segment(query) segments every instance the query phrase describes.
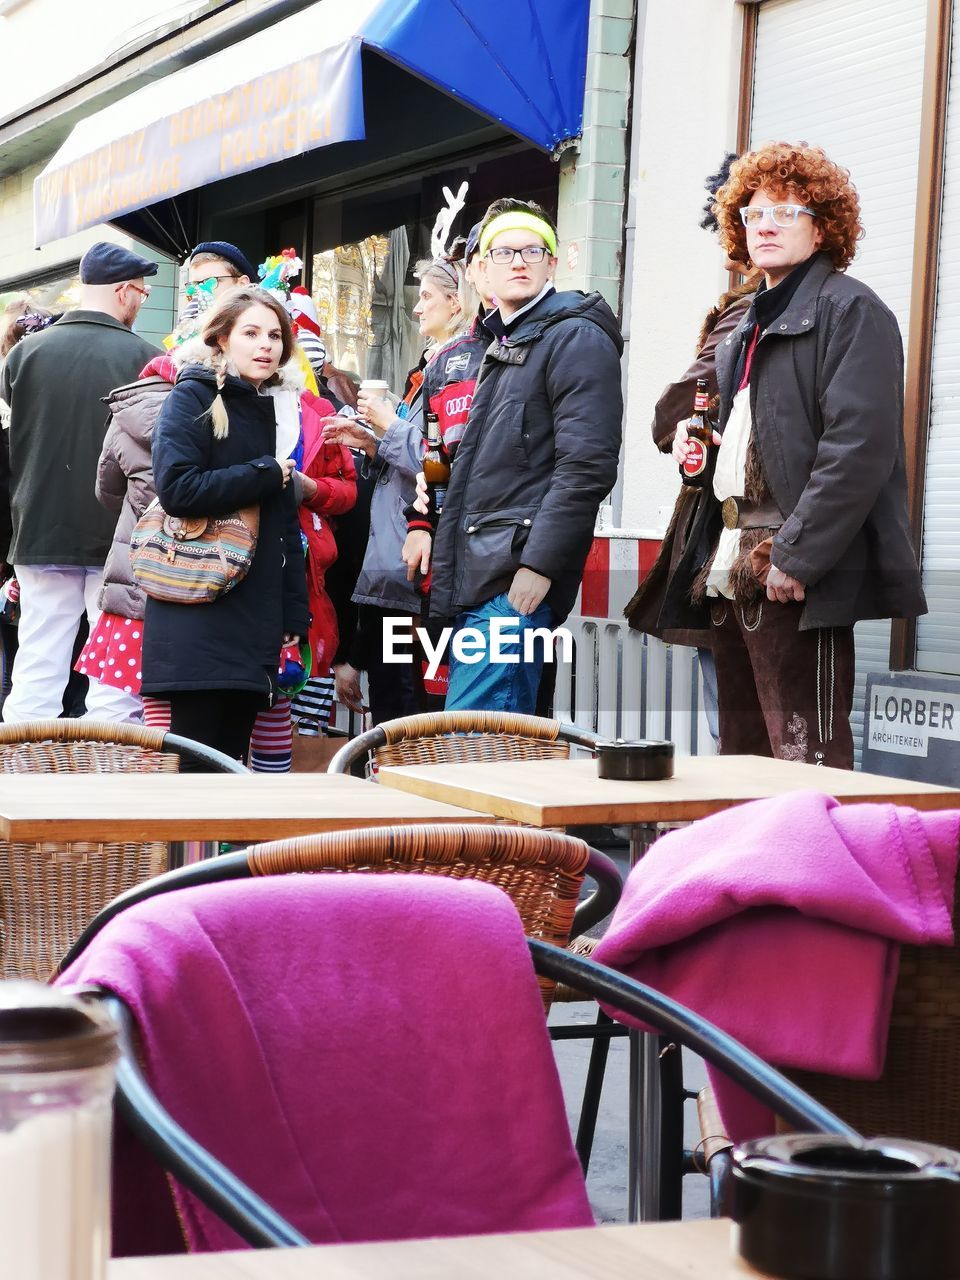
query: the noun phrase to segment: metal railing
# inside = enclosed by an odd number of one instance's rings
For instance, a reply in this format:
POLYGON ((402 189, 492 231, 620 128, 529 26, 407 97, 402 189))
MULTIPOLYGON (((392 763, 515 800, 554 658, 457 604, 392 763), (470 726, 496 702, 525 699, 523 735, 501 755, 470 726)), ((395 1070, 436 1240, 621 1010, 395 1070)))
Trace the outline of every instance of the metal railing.
MULTIPOLYGON (((669 645, 631 629, 624 619, 601 619, 570 616, 564 625, 574 638, 572 662, 558 662, 554 707, 555 717, 610 738, 673 740, 680 755, 714 755, 717 749, 707 726, 699 664, 695 648, 669 645)), ((363 731, 361 718, 334 701, 330 727, 351 737, 363 731)))
POLYGON ((716 746, 707 726, 698 658, 695 649, 669 645, 631 629, 625 620, 569 617, 564 625, 573 635, 574 649, 572 662, 558 663, 554 708, 556 717, 611 738, 673 740, 680 755, 716 754, 716 746))

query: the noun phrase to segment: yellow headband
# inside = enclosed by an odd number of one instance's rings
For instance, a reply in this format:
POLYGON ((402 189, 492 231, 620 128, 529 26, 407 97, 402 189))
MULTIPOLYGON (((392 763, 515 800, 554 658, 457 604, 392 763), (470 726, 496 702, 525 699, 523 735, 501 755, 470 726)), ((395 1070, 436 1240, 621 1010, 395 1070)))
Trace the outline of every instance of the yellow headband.
POLYGON ((479 245, 481 255, 485 255, 493 239, 502 232, 516 230, 527 230, 539 236, 544 242, 552 257, 557 257, 557 243, 556 236, 549 224, 539 216, 519 210, 502 213, 490 221, 482 230, 479 245))

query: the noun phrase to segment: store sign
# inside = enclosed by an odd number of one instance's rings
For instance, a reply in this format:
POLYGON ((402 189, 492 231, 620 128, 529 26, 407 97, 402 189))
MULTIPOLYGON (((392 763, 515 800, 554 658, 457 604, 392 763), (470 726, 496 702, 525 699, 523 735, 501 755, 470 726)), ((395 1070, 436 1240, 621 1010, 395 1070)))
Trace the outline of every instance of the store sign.
POLYGON ((133 132, 115 137, 83 137, 84 149, 70 157, 63 148, 34 183, 35 232, 39 245, 190 190, 334 143, 364 138, 360 41, 353 38, 180 108, 133 132))
POLYGON ((960 786, 960 681, 946 676, 924 676, 913 673, 883 673, 869 676, 867 682, 862 760, 864 770, 885 775, 960 786))

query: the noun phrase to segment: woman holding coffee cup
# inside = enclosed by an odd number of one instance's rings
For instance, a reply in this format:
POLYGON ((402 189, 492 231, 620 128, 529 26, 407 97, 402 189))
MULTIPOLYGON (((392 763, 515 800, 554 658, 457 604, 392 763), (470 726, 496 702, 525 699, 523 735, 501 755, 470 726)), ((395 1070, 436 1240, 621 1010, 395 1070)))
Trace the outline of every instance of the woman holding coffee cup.
MULTIPOLYGON (((416 618, 420 612, 420 595, 408 579, 400 553, 408 530, 404 510, 414 500, 416 479, 424 452, 422 386, 424 368, 436 351, 454 336, 468 328, 478 306, 465 280, 461 261, 442 256, 418 263, 419 295, 413 313, 428 345, 417 367, 408 376, 402 399, 396 409, 389 398, 387 384, 378 380, 362 381, 357 404, 358 419, 337 417, 326 420, 325 439, 362 451, 364 471, 375 476, 368 543, 352 599, 361 607, 358 625, 364 635, 363 653, 370 686, 370 707, 373 723, 420 711, 419 678, 415 679, 413 665, 383 664, 385 618, 416 618)), ((358 710, 358 668, 348 661, 335 669, 338 699, 358 710)))

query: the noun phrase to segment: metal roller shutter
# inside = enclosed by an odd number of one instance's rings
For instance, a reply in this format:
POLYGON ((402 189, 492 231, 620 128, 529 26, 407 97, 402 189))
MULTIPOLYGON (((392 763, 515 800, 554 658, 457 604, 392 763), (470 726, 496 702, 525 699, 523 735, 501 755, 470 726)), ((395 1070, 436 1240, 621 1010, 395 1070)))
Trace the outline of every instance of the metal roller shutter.
MULTIPOLYGON (((770 140, 803 141, 823 147, 829 156, 849 169, 860 196, 866 234, 850 272, 872 286, 897 315, 906 344, 911 284, 926 15, 926 0, 768 0, 759 11, 751 131, 752 146, 770 140)), ((888 669, 889 622, 870 623, 856 627, 857 677, 852 728, 859 758, 866 673, 888 669)), ((960 468, 960 435, 958 431, 954 465, 960 468)), ((960 190, 960 157, 956 182, 960 190)))
MULTIPOLYGON (((960 40, 953 40, 946 128, 939 264, 939 279, 932 364, 931 400, 924 503, 923 564, 924 585, 930 612, 918 621, 916 666, 921 670, 960 675, 960 297, 956 285, 960 268, 960 40)), ((957 22, 958 7, 953 10, 957 22)))

